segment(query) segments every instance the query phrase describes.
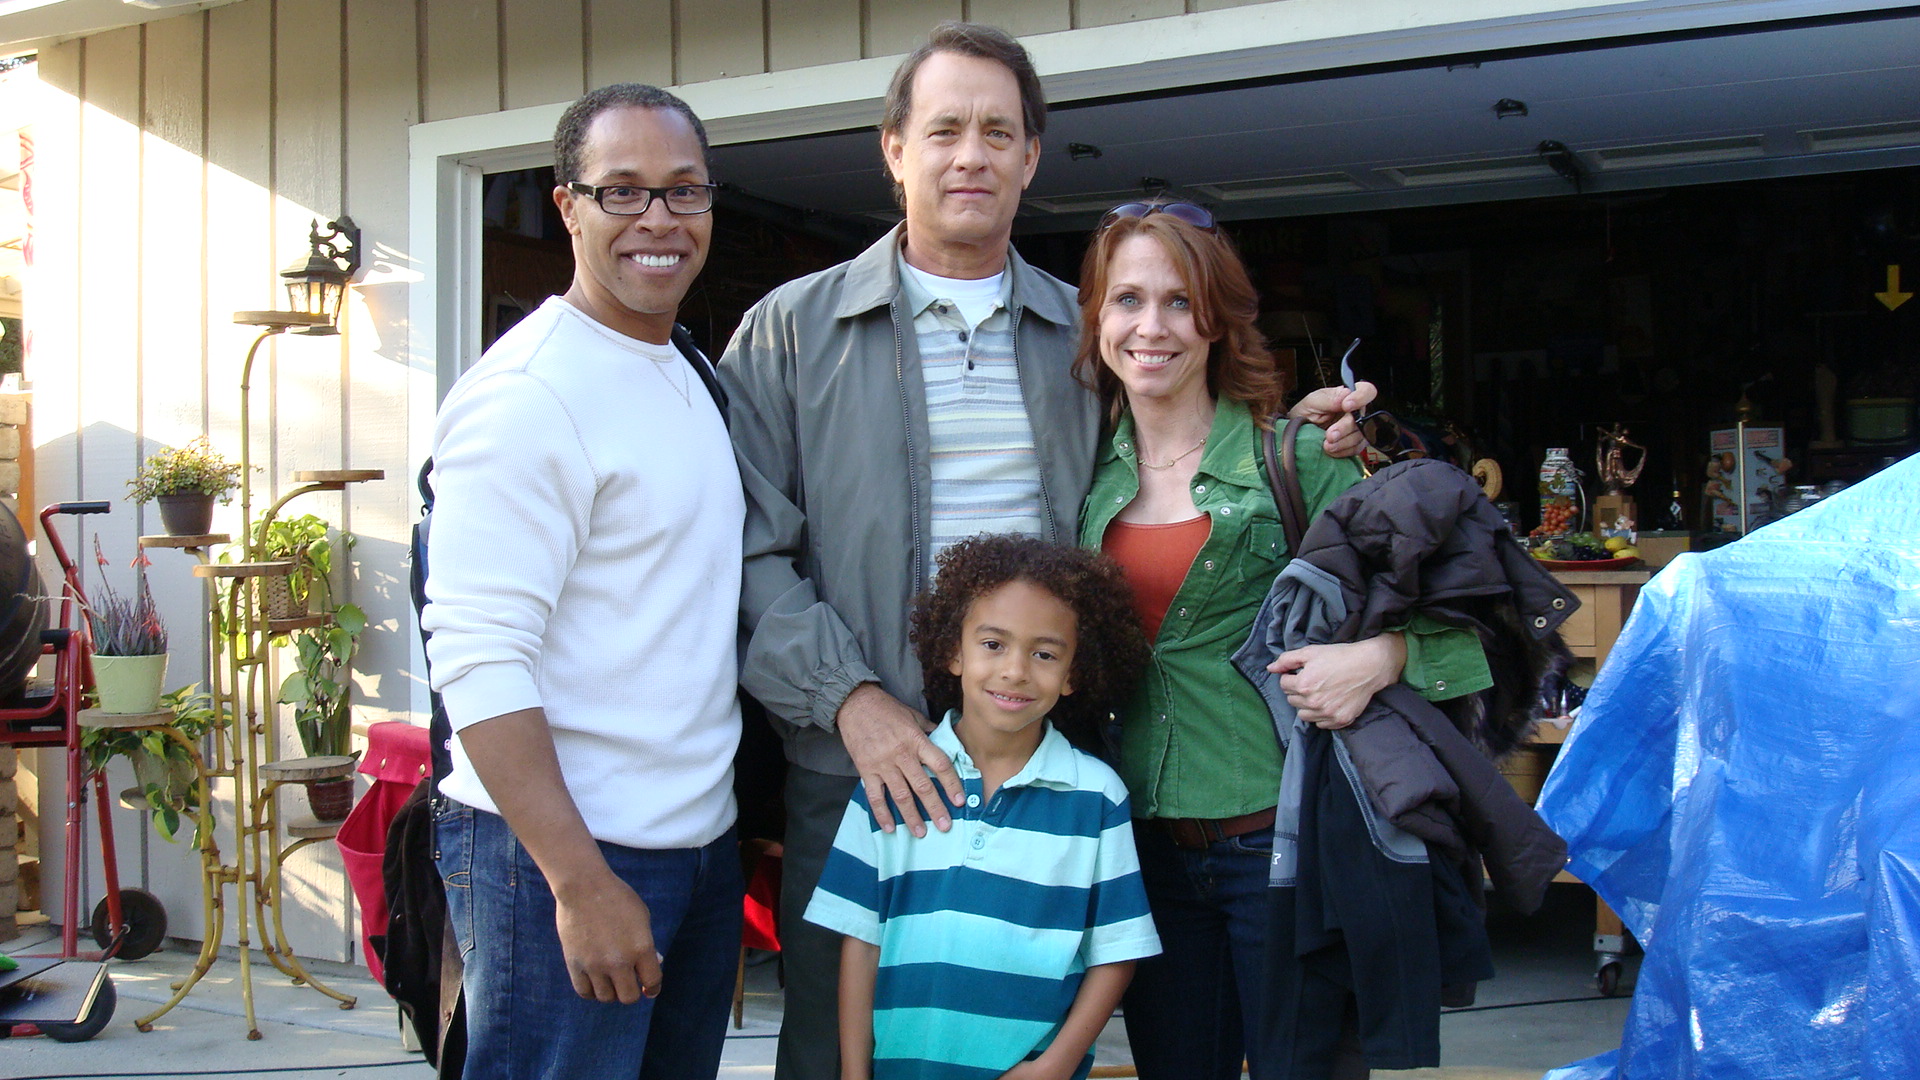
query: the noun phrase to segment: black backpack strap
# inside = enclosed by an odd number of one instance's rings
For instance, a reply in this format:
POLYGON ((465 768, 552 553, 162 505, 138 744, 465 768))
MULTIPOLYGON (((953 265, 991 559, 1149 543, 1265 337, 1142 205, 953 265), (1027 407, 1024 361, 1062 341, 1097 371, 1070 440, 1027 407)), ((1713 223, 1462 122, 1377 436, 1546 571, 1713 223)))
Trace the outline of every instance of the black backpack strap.
MULTIPOLYGON (((433 461, 430 456, 422 465, 417 478, 417 486, 423 502, 421 519, 413 526, 410 551, 410 591, 416 615, 416 623, 424 649, 430 636, 419 621, 427 602, 426 585, 428 574, 428 540, 431 526, 434 495, 431 485, 433 461)), ((439 692, 430 691, 430 744, 431 776, 436 794, 439 784, 451 773, 451 741, 453 734, 439 692)))
POLYGON ((1299 429, 1306 421, 1302 418, 1287 419, 1281 431, 1276 436, 1275 425, 1283 418, 1275 417, 1273 422, 1261 431, 1263 462, 1275 503, 1280 516, 1290 556, 1299 554, 1306 526, 1307 511, 1297 469, 1295 444, 1299 429))
POLYGON ((699 348, 688 330, 677 322, 672 329, 671 341, 697 373, 713 399, 723 419, 727 417, 728 398, 718 381, 714 366, 699 348))

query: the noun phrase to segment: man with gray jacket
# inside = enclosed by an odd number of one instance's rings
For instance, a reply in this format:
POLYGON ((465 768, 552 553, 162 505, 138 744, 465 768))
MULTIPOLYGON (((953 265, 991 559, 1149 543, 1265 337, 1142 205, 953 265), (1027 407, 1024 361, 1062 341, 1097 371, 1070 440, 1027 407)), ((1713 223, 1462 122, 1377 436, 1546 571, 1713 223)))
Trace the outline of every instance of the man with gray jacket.
POLYGON ((802 918, 857 777, 885 830, 951 826, 935 784, 957 803, 963 792, 951 761, 928 741, 920 672, 908 640, 906 612, 946 546, 974 532, 1017 533, 1071 543, 1091 476, 1099 424, 1095 398, 1069 375, 1079 326, 1074 288, 1026 264, 1010 246, 1012 221, 1037 165, 1047 106, 1026 50, 1000 29, 945 22, 896 71, 887 98, 880 144, 906 220, 858 257, 776 289, 746 314, 719 366, 747 504, 741 608, 746 632, 742 683, 771 713, 789 759, 780 923, 787 993, 776 1075, 791 1080, 832 1080, 839 1075, 836 1007, 840 937, 802 918))

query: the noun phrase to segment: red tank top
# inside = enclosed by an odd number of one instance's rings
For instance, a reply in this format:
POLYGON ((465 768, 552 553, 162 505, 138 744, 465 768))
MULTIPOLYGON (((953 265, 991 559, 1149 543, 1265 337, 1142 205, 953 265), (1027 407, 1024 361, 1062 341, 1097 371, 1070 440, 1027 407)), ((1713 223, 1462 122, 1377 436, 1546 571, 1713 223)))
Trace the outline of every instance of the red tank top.
POLYGON ((1161 524, 1139 524, 1112 520, 1103 538, 1102 549, 1120 564, 1133 590, 1135 608, 1149 643, 1155 641, 1165 616, 1192 563, 1211 534, 1211 518, 1204 514, 1185 521, 1161 524))

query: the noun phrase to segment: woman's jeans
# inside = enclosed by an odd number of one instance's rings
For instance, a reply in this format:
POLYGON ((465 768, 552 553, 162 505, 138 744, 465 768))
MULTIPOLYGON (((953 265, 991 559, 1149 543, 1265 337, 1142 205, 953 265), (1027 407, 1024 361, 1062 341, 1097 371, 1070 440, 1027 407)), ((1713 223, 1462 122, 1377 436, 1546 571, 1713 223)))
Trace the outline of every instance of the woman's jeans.
POLYGON ((645 850, 600 843, 609 865, 647 904, 657 948, 665 956, 660 996, 628 1005, 585 999, 575 994, 557 937, 555 901, 541 873, 501 817, 443 799, 436 815, 436 858, 447 896, 448 919, 463 954, 468 1033, 465 1080, 597 1080, 696 1080, 718 1074, 739 955, 743 884, 734 830, 700 849, 645 850))
MULTIPOLYGON (((1152 823, 1136 822, 1135 835, 1146 893, 1163 948, 1160 956, 1140 961, 1124 1000, 1124 1021, 1140 1080, 1231 1080, 1240 1076, 1245 1049, 1260 1042, 1246 1038, 1242 1014, 1259 1017, 1258 996, 1262 991, 1272 833, 1270 828, 1210 844, 1205 850, 1184 850, 1152 823)), ((1254 1061, 1253 1076, 1262 1076, 1261 1063, 1254 1061)))

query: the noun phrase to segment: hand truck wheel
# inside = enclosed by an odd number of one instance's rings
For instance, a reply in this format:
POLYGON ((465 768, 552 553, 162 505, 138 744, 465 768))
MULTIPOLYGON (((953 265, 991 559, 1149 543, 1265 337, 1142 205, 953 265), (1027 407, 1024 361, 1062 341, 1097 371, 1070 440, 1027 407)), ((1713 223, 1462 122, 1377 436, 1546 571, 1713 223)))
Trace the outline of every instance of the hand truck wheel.
MULTIPOLYGON (((118 949, 110 954, 117 959, 136 960, 151 954, 165 939, 167 927, 167 917, 162 903, 149 892, 134 888, 124 888, 117 893, 125 926, 118 949)), ((111 949, 114 939, 107 900, 103 897, 92 913, 90 931, 95 942, 101 949, 111 949)))
POLYGON ((1598 992, 1604 997, 1617 997, 1621 992, 1620 984, 1624 962, 1619 958, 1603 958, 1596 971, 1595 979, 1598 992))
POLYGON ((38 1025, 42 1034, 56 1041, 64 1043, 75 1043, 87 1041, 95 1037, 110 1021, 116 1008, 117 996, 110 976, 103 980, 101 987, 86 1015, 76 1024, 44 1024, 38 1025))

